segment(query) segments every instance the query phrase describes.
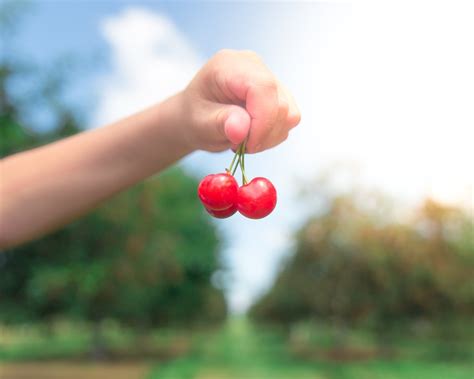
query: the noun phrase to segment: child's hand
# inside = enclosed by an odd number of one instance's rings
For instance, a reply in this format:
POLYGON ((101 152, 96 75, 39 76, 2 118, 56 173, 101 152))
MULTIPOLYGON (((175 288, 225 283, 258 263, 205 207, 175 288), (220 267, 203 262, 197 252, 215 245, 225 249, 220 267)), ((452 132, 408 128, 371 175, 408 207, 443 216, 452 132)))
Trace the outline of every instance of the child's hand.
POLYGON ((254 53, 225 50, 218 53, 204 66, 185 90, 158 104, 105 127, 81 133, 58 142, 8 157, 0 161, 2 176, 0 195, 5 201, 0 202, 0 250, 36 238, 65 224, 87 212, 109 197, 141 180, 162 170, 194 150, 221 151, 230 148, 235 148, 249 135, 247 151, 253 153, 267 149, 280 143, 287 138, 289 130, 300 122, 300 114, 291 96, 279 83, 258 57, 254 53))
POLYGON ((270 148, 283 142, 287 137, 290 129, 296 126, 300 120, 300 113, 290 93, 283 87, 255 53, 247 51, 222 50, 212 57, 197 74, 182 94, 183 99, 184 125, 186 125, 185 137, 190 146, 196 149, 211 151, 220 151, 230 148, 236 148, 248 135, 247 152, 254 153, 270 148))

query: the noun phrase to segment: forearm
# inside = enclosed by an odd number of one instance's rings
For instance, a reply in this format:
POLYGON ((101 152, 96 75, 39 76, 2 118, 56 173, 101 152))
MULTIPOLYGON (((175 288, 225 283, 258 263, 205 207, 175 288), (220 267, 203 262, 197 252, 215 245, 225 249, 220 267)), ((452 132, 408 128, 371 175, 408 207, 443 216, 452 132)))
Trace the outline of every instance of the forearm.
POLYGON ((286 139, 290 130, 298 124, 300 115, 292 96, 277 80, 256 54, 248 51, 222 50, 213 56, 196 75, 184 91, 160 104, 107 127, 83 133, 51 145, 15 155, 0 161, 0 250, 33 239, 70 221, 87 212, 112 195, 161 170, 195 149, 217 152, 237 146, 246 141, 246 152, 256 153, 277 145, 286 139))
POLYGON ((181 130, 182 126, 179 116, 182 112, 179 94, 162 103, 109 126, 82 133, 50 145, 15 155, 0 161, 0 248, 9 247, 36 237, 56 228, 91 210, 102 201, 141 180, 163 169, 193 150, 185 144, 181 130))

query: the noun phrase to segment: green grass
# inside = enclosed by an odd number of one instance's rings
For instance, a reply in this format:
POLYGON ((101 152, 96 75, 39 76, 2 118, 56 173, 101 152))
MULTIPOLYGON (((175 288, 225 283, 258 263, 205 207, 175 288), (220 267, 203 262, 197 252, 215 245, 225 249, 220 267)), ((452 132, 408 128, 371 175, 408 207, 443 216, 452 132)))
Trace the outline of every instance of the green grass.
POLYGON ((59 359, 66 358, 84 353, 88 349, 89 343, 89 334, 83 327, 78 325, 74 328, 68 326, 60 325, 57 332, 48 331, 43 328, 32 325, 18 327, 0 328, 0 361, 19 361, 28 360, 59 359))
MULTIPOLYGON (((37 325, 29 325, 5 327, 0 325, 0 362, 30 361, 76 359, 86 360, 91 357, 92 343, 91 325, 84 323, 73 323, 66 321, 60 321, 51 325, 50 329, 37 325)), ((187 351, 191 340, 184 330, 161 329, 153 331, 149 331, 144 335, 139 335, 129 328, 125 328, 114 322, 107 321, 102 324, 104 340, 111 357, 138 358, 142 355, 153 355, 160 358, 159 360, 165 359, 169 357, 182 355, 182 352, 187 351)))
MULTIPOLYGON (((408 339, 397 341, 397 348, 401 352, 390 360, 374 359, 362 361, 331 362, 320 358, 310 361, 290 355, 291 346, 281 333, 272 329, 254 325, 244 318, 235 318, 229 320, 220 330, 210 331, 194 331, 186 335, 183 331, 163 330, 150 333, 149 338, 153 345, 169 352, 175 349, 174 359, 169 357, 150 365, 150 372, 146 379, 400 379, 473 379, 474 365, 473 355, 474 341, 458 345, 457 349, 466 353, 450 355, 451 344, 445 346, 427 338, 408 339), (191 350, 182 347, 191 342, 191 350)), ((65 323, 56 327, 55 331, 48 337, 36 327, 14 329, 0 329, 0 361, 4 362, 45 359, 61 359, 80 356, 89 350, 90 342, 90 334, 87 325, 73 325, 65 323)), ((105 329, 108 342, 116 349, 129 349, 135 337, 128 329, 123 329, 115 324, 106 324, 105 329)), ((349 339, 349 343, 369 349, 375 345, 372 337, 358 329, 349 339)), ((307 339, 320 346, 330 347, 332 343, 327 329, 315 328, 312 337, 307 339)), ((303 338, 308 337, 309 330, 303 328, 296 334, 303 338)))
POLYGON ((443 362, 432 360, 402 358, 387 360, 370 360, 363 362, 346 362, 342 363, 320 361, 310 362, 293 358, 288 353, 285 342, 280 334, 271 331, 253 326, 244 319, 233 319, 219 332, 211 336, 207 335, 196 341, 195 350, 188 356, 167 364, 154 367, 148 379, 308 379, 400 379, 473 379, 474 365, 471 360, 463 360, 443 362))

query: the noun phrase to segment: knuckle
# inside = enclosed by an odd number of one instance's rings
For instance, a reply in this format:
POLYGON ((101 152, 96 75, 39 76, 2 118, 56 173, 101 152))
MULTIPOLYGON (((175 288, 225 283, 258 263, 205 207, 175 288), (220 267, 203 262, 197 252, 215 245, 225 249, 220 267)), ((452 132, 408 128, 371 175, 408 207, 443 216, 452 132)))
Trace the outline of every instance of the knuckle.
POLYGON ((262 75, 258 81, 258 85, 267 89, 268 91, 276 93, 278 89, 278 86, 276 81, 274 77, 270 75, 262 75))
POLYGON ((280 100, 278 105, 278 109, 279 113, 280 114, 285 117, 288 115, 289 109, 289 105, 287 101, 281 100, 280 100))
POLYGON ((290 115, 289 117, 289 121, 291 126, 294 127, 298 125, 301 121, 301 113, 298 111, 290 115))
POLYGON ((259 60, 260 62, 261 58, 260 57, 255 51, 251 50, 241 50, 241 54, 252 59, 259 60))
POLYGON ((216 83, 219 88, 223 88, 222 87, 225 83, 225 74, 223 70, 221 65, 215 65, 212 69, 211 73, 214 83, 216 83))
POLYGON ((228 59, 226 58, 232 55, 235 54, 235 50, 229 49, 221 49, 215 53, 213 58, 216 60, 221 61, 219 60, 228 59))

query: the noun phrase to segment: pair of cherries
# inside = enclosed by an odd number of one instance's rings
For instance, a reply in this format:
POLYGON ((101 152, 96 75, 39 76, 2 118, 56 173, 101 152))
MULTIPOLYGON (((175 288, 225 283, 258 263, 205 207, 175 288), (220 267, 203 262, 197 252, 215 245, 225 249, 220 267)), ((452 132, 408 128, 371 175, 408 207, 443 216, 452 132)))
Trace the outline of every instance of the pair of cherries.
POLYGON ((238 149, 230 166, 225 173, 213 174, 206 176, 200 183, 198 187, 198 195, 208 213, 217 218, 228 218, 238 211, 243 215, 252 219, 259 219, 265 217, 271 213, 276 206, 277 198, 276 190, 273 185, 268 179, 261 177, 254 178, 248 183, 245 174, 244 156, 245 154, 245 142, 238 149), (239 165, 241 169, 243 185, 239 187, 234 175, 239 165))

